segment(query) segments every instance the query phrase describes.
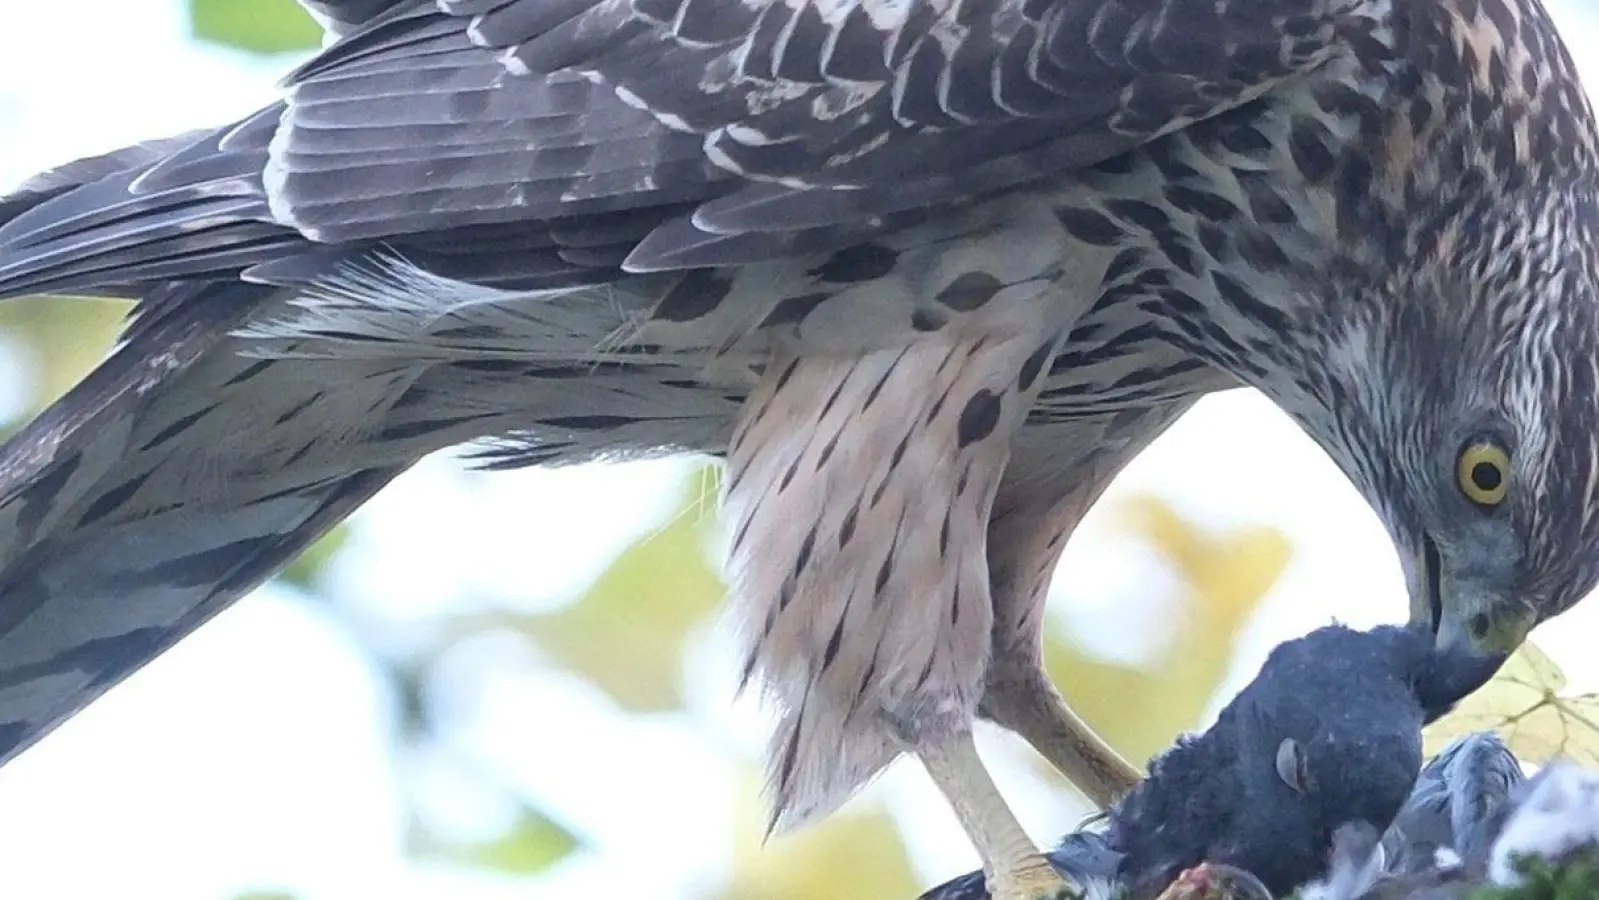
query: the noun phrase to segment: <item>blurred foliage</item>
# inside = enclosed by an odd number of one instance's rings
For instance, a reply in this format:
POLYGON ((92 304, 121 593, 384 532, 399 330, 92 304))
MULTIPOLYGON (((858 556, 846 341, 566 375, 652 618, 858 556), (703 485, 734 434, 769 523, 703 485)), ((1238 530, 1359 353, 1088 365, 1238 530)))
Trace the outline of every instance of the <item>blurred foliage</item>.
POLYGON ((0 303, 0 334, 6 338, 6 349, 20 363, 21 373, 26 380, 26 401, 18 411, 21 415, 6 423, 7 434, 67 391, 101 360, 119 332, 129 306, 126 301, 73 298, 26 297, 0 303))
POLYGON ((707 550, 716 523, 714 517, 700 514, 705 490, 717 491, 716 469, 709 469, 686 481, 679 511, 666 526, 632 546, 603 574, 581 601, 556 612, 528 618, 524 629, 553 658, 598 687, 627 712, 642 713, 682 709, 681 673, 685 639, 691 630, 720 608, 726 590, 707 550))
POLYGON ((314 590, 318 577, 344 544, 348 534, 347 526, 342 524, 330 531, 308 548, 277 576, 282 581, 302 590, 314 590))
POLYGON ((1442 750, 1454 738, 1476 731, 1494 729, 1517 756, 1526 762, 1540 765, 1560 755, 1585 766, 1599 766, 1599 694, 1565 695, 1567 680, 1560 667, 1529 640, 1508 660, 1495 678, 1426 731, 1425 751, 1429 756, 1442 750))
POLYGON ((1072 641, 1057 619, 1046 632, 1045 661, 1048 672, 1072 707, 1127 759, 1142 768, 1145 761, 1166 748, 1176 734, 1199 727, 1207 707, 1232 665, 1233 647, 1244 625, 1285 569, 1292 553, 1286 537, 1272 528, 1252 527, 1225 534, 1209 534, 1154 496, 1132 497, 1121 511, 1119 523, 1130 539, 1147 541, 1171 564, 1184 586, 1179 602, 1182 613, 1163 665, 1155 669, 1108 662, 1072 641))
POLYGON ((229 47, 262 54, 311 50, 320 46, 322 34, 320 27, 294 0, 188 0, 192 32, 199 39, 229 47))
POLYGON ((499 835, 487 841, 460 841, 442 837, 422 823, 414 821, 407 848, 413 858, 490 870, 508 875, 536 875, 581 849, 581 842, 568 830, 536 809, 519 803, 519 811, 513 824, 499 835))

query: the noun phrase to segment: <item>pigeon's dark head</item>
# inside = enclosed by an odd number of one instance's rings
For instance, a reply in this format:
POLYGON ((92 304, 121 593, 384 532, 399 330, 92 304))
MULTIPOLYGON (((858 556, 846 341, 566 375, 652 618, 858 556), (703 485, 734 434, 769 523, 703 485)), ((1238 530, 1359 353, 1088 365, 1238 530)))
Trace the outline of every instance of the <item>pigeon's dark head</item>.
POLYGON ((1368 822, 1380 831, 1392 821, 1410 792, 1423 760, 1421 732, 1425 714, 1406 661, 1381 635, 1331 627, 1283 645, 1272 654, 1258 676, 1227 710, 1237 743, 1239 801, 1228 837, 1218 844, 1213 857, 1254 872, 1273 893, 1287 892, 1324 870, 1333 832, 1347 822, 1368 822))
POLYGON ((1334 625, 1276 647, 1253 682, 1226 708, 1216 726, 1230 731, 1236 750, 1238 803, 1208 858, 1238 866, 1256 874, 1276 894, 1288 891, 1325 872, 1335 830, 1348 823, 1367 823, 1380 833, 1389 826, 1409 796, 1422 765, 1422 728, 1488 679, 1498 665, 1485 665, 1478 657, 1440 657, 1430 634, 1420 629, 1385 626, 1364 632, 1334 625))

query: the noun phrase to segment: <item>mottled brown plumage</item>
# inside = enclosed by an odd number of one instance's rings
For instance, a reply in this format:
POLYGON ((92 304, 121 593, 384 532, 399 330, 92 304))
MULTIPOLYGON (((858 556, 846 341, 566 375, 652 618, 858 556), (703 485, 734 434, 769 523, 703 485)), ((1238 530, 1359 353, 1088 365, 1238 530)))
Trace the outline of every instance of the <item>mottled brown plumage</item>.
POLYGON ((312 5, 342 38, 292 74, 281 101, 228 127, 67 168, 0 204, 0 291, 135 295, 141 309, 117 355, 0 452, 0 751, 10 756, 272 572, 425 452, 486 437, 504 466, 683 451, 726 456, 734 589, 753 678, 780 714, 770 758, 776 824, 791 827, 828 812, 903 750, 919 754, 979 847, 1002 900, 1061 889, 988 780, 969 736, 978 714, 1013 728, 1104 803, 1135 774, 1068 712, 1038 664, 1042 600, 1063 541, 1116 472, 1204 393, 1245 383, 1266 392, 1334 457, 1384 520, 1406 565, 1414 621, 1432 623, 1440 646, 1497 655, 1591 589, 1598 576, 1594 119, 1549 19, 1534 0, 320 0, 312 5))

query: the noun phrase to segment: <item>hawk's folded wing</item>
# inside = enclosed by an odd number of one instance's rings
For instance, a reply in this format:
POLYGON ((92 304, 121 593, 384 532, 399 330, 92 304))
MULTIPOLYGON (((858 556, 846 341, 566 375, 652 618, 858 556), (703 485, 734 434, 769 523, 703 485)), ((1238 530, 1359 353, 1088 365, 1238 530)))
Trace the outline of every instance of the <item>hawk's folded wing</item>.
POLYGON ((1004 189, 1099 162, 1160 135, 1246 102, 1324 62, 1372 22, 1366 4, 1352 0, 1171 0, 1161 3, 1000 0, 901 3, 705 0, 448 0, 396 5, 308 62, 288 79, 284 101, 173 155, 150 171, 64 196, 0 229, 0 292, 90 289, 107 278, 175 278, 229 272, 306 252, 309 245, 460 244, 487 228, 497 242, 513 237, 547 281, 605 279, 618 271, 732 264, 826 248, 1004 189))
MULTIPOLYGON (((479 432, 496 408, 480 394, 500 370, 483 366, 452 401, 468 409, 458 419, 421 387, 425 367, 370 360, 246 359, 232 330, 338 266, 384 247, 438 275, 505 287, 548 287, 612 281, 627 271, 743 263, 831 247, 1041 178, 1096 163, 1184 125, 1246 103, 1336 54, 1381 11, 1361 0, 844 0, 307 0, 341 38, 291 76, 281 102, 223 128, 182 136, 67 167, 0 201, 0 295, 73 292, 141 297, 136 322, 110 360, 0 450, 0 763, 16 753, 281 567, 425 451, 479 432)), ((571 422, 613 432, 648 422, 668 385, 614 374, 626 415, 595 410, 588 362, 560 370, 559 347, 524 347, 551 367, 542 395, 517 382, 519 411, 546 424, 553 406, 588 404, 571 422)), ((633 444, 673 445, 681 430, 631 430, 633 444)))

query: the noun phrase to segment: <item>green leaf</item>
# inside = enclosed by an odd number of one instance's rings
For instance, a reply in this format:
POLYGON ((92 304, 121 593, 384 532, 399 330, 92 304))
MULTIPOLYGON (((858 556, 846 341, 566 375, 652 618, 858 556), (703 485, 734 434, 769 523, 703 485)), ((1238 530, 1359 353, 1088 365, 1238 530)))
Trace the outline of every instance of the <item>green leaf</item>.
POLYGON ((199 39, 254 53, 267 54, 318 49, 321 43, 322 29, 294 0, 189 0, 190 20, 193 33, 199 39))
POLYGON ((683 504, 667 524, 629 547, 578 601, 557 611, 526 618, 524 629, 555 661, 593 683, 629 713, 673 711, 682 707, 680 676, 685 641, 693 628, 718 610, 727 592, 719 571, 706 553, 706 539, 717 520, 703 508, 703 497, 716 495, 706 484, 716 470, 703 468, 685 481, 683 504))
POLYGON ((1118 511, 1131 538, 1153 545, 1174 567, 1185 586, 1176 638, 1165 660, 1148 668, 1103 661, 1073 642, 1058 624, 1046 626, 1044 653, 1046 668, 1073 709, 1127 760, 1142 769, 1145 761, 1165 750, 1179 733, 1197 727, 1212 697, 1232 667, 1234 647, 1246 623, 1287 566, 1293 550, 1286 536, 1272 528, 1252 527, 1213 532, 1179 514, 1177 510, 1157 497, 1141 495, 1129 499, 1118 511))
POLYGON ((283 581, 302 590, 314 590, 317 581, 325 567, 340 550, 348 537, 348 527, 341 524, 316 541, 277 576, 283 581))
POLYGON ((26 416, 31 419, 34 414, 58 399, 103 360, 122 328, 130 305, 126 301, 80 298, 32 296, 9 300, 0 305, 0 327, 10 339, 27 348, 33 391, 26 416))
POLYGON ((418 856, 513 875, 528 876, 540 873, 571 855, 581 847, 581 842, 572 833, 537 810, 524 806, 518 820, 503 834, 489 841, 458 843, 440 840, 436 836, 426 835, 414 840, 418 856))

